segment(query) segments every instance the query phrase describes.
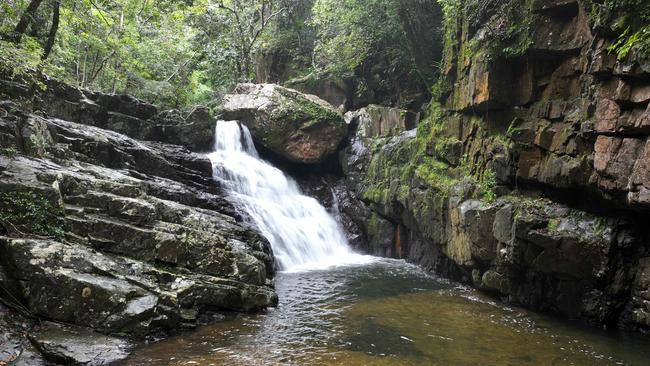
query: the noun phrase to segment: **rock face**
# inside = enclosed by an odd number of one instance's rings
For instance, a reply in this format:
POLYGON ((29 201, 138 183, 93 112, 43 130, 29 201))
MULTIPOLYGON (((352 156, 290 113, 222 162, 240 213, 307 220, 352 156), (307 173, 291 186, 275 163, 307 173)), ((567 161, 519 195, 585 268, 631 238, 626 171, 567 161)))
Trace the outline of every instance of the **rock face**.
MULTIPOLYGON (((47 89, 35 102, 32 109, 42 111, 50 117, 61 119, 67 121, 114 131, 138 140, 156 141, 185 146, 196 152, 208 152, 212 147, 215 121, 205 108, 198 107, 186 116, 175 110, 158 111, 156 107, 127 95, 110 95, 74 89, 54 79, 45 79, 47 89)), ((22 90, 19 85, 4 90, 4 94, 22 96, 16 92, 22 90)))
POLYGON ((415 128, 417 123, 418 114, 413 113, 405 110, 377 105, 370 105, 359 110, 347 112, 344 117, 347 123, 354 125, 358 132, 358 136, 365 138, 373 138, 390 136, 406 130, 410 130, 415 128))
POLYGON ((329 104, 317 97, 272 84, 241 84, 235 89, 235 94, 226 96, 221 118, 228 120, 238 120, 244 123, 250 130, 256 143, 293 163, 316 164, 321 163, 327 158, 337 152, 339 146, 347 134, 347 128, 342 116, 329 104))
POLYGON ((75 326, 74 330, 43 331, 30 339, 47 359, 63 363, 97 364, 97 356, 110 341, 99 334, 88 336, 89 328, 106 335, 127 335, 133 338, 195 326, 220 312, 255 311, 278 304, 272 281, 274 262, 269 242, 245 222, 213 180, 211 163, 206 156, 192 152, 185 146, 168 144, 187 141, 189 147, 201 149, 216 121, 198 110, 184 120, 157 111, 155 107, 132 98, 84 92, 48 79, 48 90, 35 97, 40 112, 34 113, 10 101, 0 102, 0 282, 2 298, 35 316, 75 326), (205 125, 206 135, 195 141, 189 135, 179 136, 185 129, 196 129, 205 125))
POLYGON ((340 111, 347 111, 353 102, 354 89, 352 81, 340 78, 329 79, 329 78, 322 79, 318 78, 307 77, 300 79, 294 79, 287 82, 285 86, 308 94, 317 95, 335 107, 340 111))
MULTIPOLYGON (((612 327, 650 332, 649 285, 650 232, 646 223, 650 219, 649 188, 650 173, 648 61, 633 51, 624 61, 607 52, 615 33, 601 25, 614 23, 608 19, 591 19, 582 1, 531 2, 525 5, 515 1, 486 2, 468 1, 465 9, 479 9, 462 13, 446 47, 441 83, 416 131, 406 131, 399 120, 363 110, 346 114, 355 129, 340 157, 345 182, 335 184, 341 213, 349 213, 348 231, 366 240, 357 245, 370 253, 404 258, 433 272, 469 283, 508 302, 612 327), (507 15, 514 5, 531 24, 516 37, 493 39, 495 30, 527 27, 519 18, 507 15)), ((617 16, 593 11, 592 16, 617 16)))

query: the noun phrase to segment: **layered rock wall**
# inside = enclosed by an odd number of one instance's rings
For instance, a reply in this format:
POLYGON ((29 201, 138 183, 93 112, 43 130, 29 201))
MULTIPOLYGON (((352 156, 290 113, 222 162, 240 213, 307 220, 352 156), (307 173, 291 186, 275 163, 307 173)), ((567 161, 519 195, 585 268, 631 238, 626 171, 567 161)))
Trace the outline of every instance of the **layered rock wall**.
POLYGON ((358 128, 341 158, 347 186, 359 201, 344 205, 341 211, 360 212, 359 205, 369 207, 367 215, 349 215, 368 242, 370 252, 405 258, 437 273, 463 280, 506 301, 536 309, 584 319, 595 324, 649 331, 650 324, 648 276, 649 232, 646 223, 650 216, 648 197, 649 172, 648 137, 650 62, 634 51, 620 61, 608 49, 617 35, 602 24, 611 24, 595 3, 577 1, 526 1, 462 2, 455 18, 449 19, 442 79, 425 117, 419 122, 417 130, 370 136, 358 128))

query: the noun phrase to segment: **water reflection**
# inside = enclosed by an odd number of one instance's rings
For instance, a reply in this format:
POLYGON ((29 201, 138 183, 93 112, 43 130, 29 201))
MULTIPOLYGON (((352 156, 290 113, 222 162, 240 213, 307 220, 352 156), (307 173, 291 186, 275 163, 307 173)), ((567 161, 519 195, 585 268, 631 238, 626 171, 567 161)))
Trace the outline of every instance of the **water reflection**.
POLYGON ((470 289, 429 277, 414 267, 398 261, 385 260, 371 265, 313 272, 278 274, 277 287, 281 301, 279 306, 262 315, 239 316, 157 343, 143 346, 124 364, 131 365, 460 365, 645 365, 650 353, 650 340, 640 336, 608 333, 555 320, 498 304, 470 289))

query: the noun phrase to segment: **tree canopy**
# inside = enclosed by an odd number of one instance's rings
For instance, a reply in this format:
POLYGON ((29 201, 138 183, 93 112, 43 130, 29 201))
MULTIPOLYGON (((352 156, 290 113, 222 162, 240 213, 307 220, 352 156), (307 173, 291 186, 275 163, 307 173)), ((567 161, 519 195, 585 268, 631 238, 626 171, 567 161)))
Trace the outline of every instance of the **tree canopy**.
POLYGON ((161 105, 176 107, 213 103, 240 81, 267 81, 280 82, 313 74, 356 78, 361 87, 371 87, 387 94, 397 93, 413 84, 423 91, 430 86, 440 51, 416 49, 417 37, 426 36, 425 42, 436 42, 430 38, 440 34, 439 5, 431 0, 93 0, 5 0, 0 5, 1 62, 0 72, 18 75, 29 69, 39 69, 47 74, 80 87, 112 93, 132 94, 161 105), (434 12, 439 18, 427 16, 434 12))

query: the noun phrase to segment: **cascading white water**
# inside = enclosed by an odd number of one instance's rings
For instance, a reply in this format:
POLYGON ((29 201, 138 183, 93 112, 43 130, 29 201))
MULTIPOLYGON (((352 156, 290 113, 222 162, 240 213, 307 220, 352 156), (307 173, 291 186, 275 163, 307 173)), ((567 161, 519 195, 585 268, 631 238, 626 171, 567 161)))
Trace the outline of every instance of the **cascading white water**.
POLYGON ((373 257, 360 255, 351 250, 339 225, 318 201, 301 193, 296 183, 281 171, 259 158, 248 129, 236 121, 218 121, 215 132, 215 151, 209 154, 213 167, 214 176, 224 181, 232 197, 242 205, 264 236, 270 241, 276 258, 283 271, 296 271, 327 268, 332 266, 371 262, 373 257))

